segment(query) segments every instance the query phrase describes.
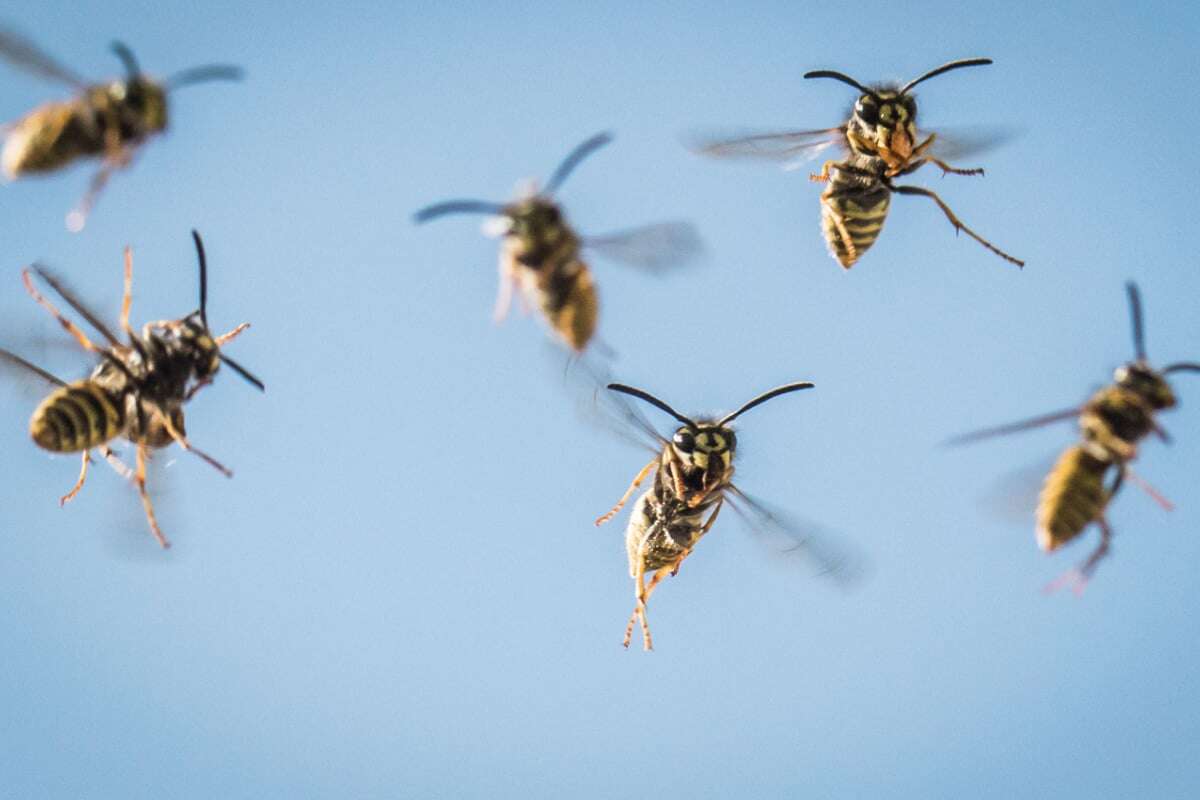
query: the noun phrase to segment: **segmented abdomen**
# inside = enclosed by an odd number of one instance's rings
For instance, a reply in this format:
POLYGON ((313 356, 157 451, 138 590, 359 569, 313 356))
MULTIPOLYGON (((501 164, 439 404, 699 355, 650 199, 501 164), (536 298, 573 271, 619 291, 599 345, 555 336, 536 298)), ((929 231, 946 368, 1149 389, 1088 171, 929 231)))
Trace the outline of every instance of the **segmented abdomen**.
POLYGON ((645 565, 645 571, 650 572, 676 563, 680 557, 695 545, 712 506, 720 497, 719 492, 695 507, 686 507, 678 501, 662 501, 656 495, 656 491, 653 487, 640 497, 634 507, 626 533, 626 546, 631 576, 635 576, 639 561, 645 565))
POLYGON ((90 380, 83 380, 61 387, 48 396, 35 411, 30 422, 30 435, 40 447, 53 452, 78 452, 97 447, 123 434, 126 426, 125 402, 122 396, 110 392, 97 382, 90 380))
POLYGON ((57 169, 82 156, 100 154, 103 150, 104 144, 97 125, 88 125, 83 116, 85 107, 76 102, 57 102, 41 106, 16 123, 6 137, 0 162, 7 177, 11 179, 24 174, 51 171, 57 169))
POLYGON ((597 292, 588 268, 579 258, 572 258, 559 264, 545 264, 538 274, 537 300, 548 321, 557 334, 576 352, 582 351, 593 336, 597 325, 598 313, 597 292))
POLYGON ((1081 534, 1086 527, 1102 515, 1109 500, 1109 493, 1104 484, 1104 477, 1114 462, 1095 456, 1083 446, 1074 446, 1064 452, 1046 479, 1040 495, 1037 513, 1037 541, 1043 551, 1052 551, 1081 534))
POLYGON ((822 231, 830 252, 844 268, 849 269, 873 244, 879 235, 886 219, 890 203, 890 191, 881 184, 865 188, 859 180, 844 183, 836 171, 829 187, 822 195, 822 231))

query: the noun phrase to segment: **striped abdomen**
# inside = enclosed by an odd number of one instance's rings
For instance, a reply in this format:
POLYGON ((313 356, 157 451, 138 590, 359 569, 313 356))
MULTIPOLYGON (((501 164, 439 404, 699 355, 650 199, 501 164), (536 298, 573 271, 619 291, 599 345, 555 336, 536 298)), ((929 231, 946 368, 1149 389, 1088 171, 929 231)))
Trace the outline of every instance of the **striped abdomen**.
POLYGON ((1047 477, 1040 494, 1037 512, 1037 541, 1043 551, 1052 551, 1081 534, 1088 525, 1101 517, 1110 498, 1109 490, 1104 485, 1105 475, 1115 462, 1098 457, 1083 446, 1073 446, 1064 452, 1047 477))
POLYGON ((639 557, 648 572, 675 564, 679 558, 694 546, 715 505, 722 499, 722 490, 716 489, 703 496, 702 500, 692 507, 676 497, 671 487, 671 479, 663 477, 665 470, 661 468, 655 474, 655 485, 640 497, 634 507, 626 533, 626 546, 631 575, 636 575, 639 557))
POLYGON ((0 159, 5 174, 10 180, 24 174, 51 171, 63 166, 80 157, 101 154, 105 145, 98 125, 87 119, 87 106, 83 103, 76 101, 47 103, 16 122, 6 138, 0 159))
POLYGON ((823 234, 830 252, 844 268, 849 269, 875 242, 886 219, 890 203, 890 190, 880 182, 865 183, 862 178, 853 174, 847 175, 834 168, 830 184, 821 197, 823 234))
POLYGON ((537 301, 553 329, 572 349, 578 352, 583 350, 594 334, 598 318, 598 302, 596 289, 588 268, 579 258, 573 258, 558 265, 544 267, 538 274, 537 301))
POLYGON ((75 382, 54 391, 35 411, 30 422, 30 433, 35 442, 44 449, 54 452, 78 452, 97 447, 123 434, 127 425, 124 395, 112 392, 93 379, 75 382))

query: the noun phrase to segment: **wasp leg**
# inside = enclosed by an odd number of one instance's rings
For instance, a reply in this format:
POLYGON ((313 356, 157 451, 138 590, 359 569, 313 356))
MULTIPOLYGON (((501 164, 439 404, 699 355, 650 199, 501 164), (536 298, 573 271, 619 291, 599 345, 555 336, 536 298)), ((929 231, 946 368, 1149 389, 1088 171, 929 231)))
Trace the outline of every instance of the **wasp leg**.
POLYGON ((186 451, 197 455, 227 477, 231 479, 234 473, 210 456, 192 445, 182 433, 175 428, 168 415, 155 408, 154 412, 160 419, 165 429, 175 442, 186 451))
POLYGON ((644 584, 645 568, 645 540, 639 547, 636 566, 634 570, 635 592, 636 601, 634 610, 626 626, 622 646, 627 649, 630 645, 634 626, 640 617, 642 623, 644 643, 649 640, 649 629, 645 614, 645 588, 644 584))
POLYGON ((1082 596, 1099 562, 1109 553, 1112 536, 1112 528, 1104 517, 1097 520, 1101 530, 1101 538, 1099 543, 1090 555, 1079 566, 1068 571, 1047 585, 1043 590, 1047 594, 1055 592, 1064 586, 1070 584, 1075 595, 1082 596))
POLYGON ((110 447, 104 446, 101 451, 110 467, 126 480, 134 481, 134 471, 119 458, 110 447))
POLYGON ((152 503, 146 488, 146 446, 138 444, 137 449, 136 462, 137 466, 134 481, 138 489, 141 499, 152 533, 162 548, 166 549, 170 547, 170 543, 161 531, 154 512, 152 503))
POLYGON ((226 344, 234 339, 251 326, 250 323, 246 322, 239 325, 227 333, 219 336, 214 339, 218 347, 222 347, 226 344))
POLYGON ((69 502, 75 498, 84 485, 88 472, 89 463, 91 462, 89 451, 82 452, 82 464, 80 473, 77 481, 71 490, 65 495, 60 498, 60 507, 64 507, 69 502))
POLYGON ((1147 482, 1136 473, 1130 467, 1125 466, 1125 473, 1132 483, 1149 495, 1158 505, 1166 511, 1173 511, 1175 508, 1174 504, 1157 490, 1154 486, 1147 482))
POLYGON ((124 269, 122 301, 119 323, 122 330, 132 337, 133 333, 129 320, 131 312, 132 296, 132 276, 133 264, 131 247, 126 246, 124 250, 124 269))
POLYGON ((617 515, 632 495, 646 478, 658 462, 657 456, 647 464, 637 475, 627 490, 617 503, 606 513, 602 515, 595 520, 595 525, 600 526, 607 522, 617 515))
POLYGON ((974 175, 983 176, 985 172, 984 168, 956 168, 935 157, 929 157, 924 159, 942 169, 944 175, 949 173, 969 176, 974 175))
POLYGON ((68 319, 49 301, 37 290, 32 281, 30 270, 27 268, 22 271, 22 279, 27 291, 35 301, 50 313, 68 333, 74 337, 81 347, 91 352, 104 353, 102 349, 96 346, 81 329, 68 319))
POLYGON ((810 181, 814 182, 823 183, 828 182, 830 178, 830 170, 839 163, 833 160, 825 161, 819 173, 810 173, 810 181))
POLYGON ((890 186, 891 190, 898 194, 926 196, 933 200, 943 212, 957 231, 963 231, 994 253, 1019 267, 1023 267, 1025 262, 1011 256, 977 234, 962 223, 952 211, 941 199, 936 193, 922 187, 908 186, 890 186))
POLYGON ((510 309, 514 290, 517 279, 507 259, 501 259, 499 267, 499 282, 497 296, 493 311, 493 321, 498 324, 504 321, 510 309))
POLYGON ((85 193, 75 208, 66 215, 66 227, 70 232, 75 233, 82 231, 86 224, 87 218, 114 171, 125 165, 119 162, 105 162, 93 177, 85 193))

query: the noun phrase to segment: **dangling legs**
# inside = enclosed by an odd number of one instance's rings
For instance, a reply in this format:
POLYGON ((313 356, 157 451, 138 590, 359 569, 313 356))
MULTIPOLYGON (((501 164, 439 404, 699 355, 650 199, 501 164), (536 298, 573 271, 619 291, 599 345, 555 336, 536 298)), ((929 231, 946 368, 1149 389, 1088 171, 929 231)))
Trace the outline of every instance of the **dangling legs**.
POLYGON ((135 476, 135 483, 138 489, 147 518, 153 534, 163 549, 169 548, 170 544, 163 534, 156 519, 151 501, 146 489, 146 447, 139 444, 137 448, 136 460, 137 468, 135 476))
POLYGON ((933 200, 938 206, 957 231, 964 231, 983 246, 1004 259, 1020 267, 1024 267, 1024 262, 1011 256, 986 240, 964 225, 936 193, 921 187, 909 186, 888 186, 892 191, 898 194, 926 196, 933 200))
POLYGON ((637 475, 627 490, 624 494, 612 509, 595 520, 595 525, 600 526, 607 522, 620 512, 625 504, 635 491, 650 473, 659 461, 658 456, 647 464, 637 475))
POLYGON ((69 502, 75 498, 84 485, 87 476, 90 459, 91 461, 89 452, 85 450, 82 454, 82 464, 80 473, 77 481, 71 490, 65 495, 60 498, 60 507, 64 507, 69 502))
POLYGON ((222 347, 226 344, 234 339, 251 326, 249 322, 244 322, 237 326, 229 332, 214 338, 218 347, 222 347))
POLYGON ((156 408, 152 411, 159 419, 167 432, 176 443, 180 445, 183 449, 200 457, 228 478, 232 478, 233 472, 207 454, 191 445, 185 436, 175 428, 168 415, 156 408))
POLYGON ((26 289, 36 302, 49 312, 70 335, 87 351, 98 353, 104 352, 101 348, 97 347, 81 329, 68 319, 36 289, 32 281, 30 268, 22 270, 22 279, 26 289))

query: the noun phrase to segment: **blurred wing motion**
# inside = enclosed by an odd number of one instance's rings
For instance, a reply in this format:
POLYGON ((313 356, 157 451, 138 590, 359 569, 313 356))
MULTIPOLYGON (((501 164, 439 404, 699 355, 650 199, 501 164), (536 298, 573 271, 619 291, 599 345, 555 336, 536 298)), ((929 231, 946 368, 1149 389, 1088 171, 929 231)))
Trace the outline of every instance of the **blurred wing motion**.
POLYGON ((930 154, 945 161, 956 161, 982 153, 1000 146, 1016 138, 1021 131, 1015 127, 995 126, 959 126, 957 127, 934 128, 920 132, 922 139, 932 133, 936 135, 930 154))
POLYGON ((786 512, 765 505, 731 484, 725 498, 730 507, 741 517, 753 534, 771 548, 786 556, 796 555, 812 563, 820 574, 830 577, 840 585, 848 588, 861 581, 866 572, 866 560, 852 545, 814 523, 801 520, 786 512))
POLYGON ((603 257, 654 273, 660 273, 696 260, 704 251, 703 243, 694 226, 685 222, 665 222, 605 235, 585 238, 584 243, 590 250, 603 257))
POLYGON ((24 378, 30 378, 35 375, 47 384, 49 388, 55 388, 66 386, 66 382, 17 355, 4 349, 0 349, 0 370, 10 370, 24 378))
POLYGON ((989 438, 997 437, 1032 429, 1059 422, 1078 418, 1083 409, 1079 406, 1054 412, 1025 420, 971 432, 950 438, 943 443, 946 446, 957 446, 974 442, 989 438))
POLYGON ((702 135, 691 137, 689 148, 702 155, 718 158, 737 159, 749 159, 782 162, 785 169, 793 169, 810 160, 832 146, 837 146, 842 152, 847 150, 845 125, 838 128, 750 134, 731 136, 702 135))
POLYGON ((81 300, 76 292, 57 274, 44 265, 36 263, 32 267, 33 271, 63 299, 76 313, 86 321, 112 346, 120 346, 121 342, 110 328, 101 320, 101 316, 81 300))
POLYGON ((49 79, 63 82, 76 88, 84 88, 85 82, 82 78, 56 61, 23 36, 8 28, 0 27, 0 56, 17 67, 49 79))
POLYGON ((594 360, 574 360, 564 378, 578 415, 583 422, 591 427, 600 429, 650 453, 660 453, 666 441, 634 405, 627 400, 625 395, 610 391, 605 388, 613 379, 605 367, 594 360))
POLYGON ((1057 452, 1021 468, 1013 470, 995 479, 976 500, 980 510, 986 517, 998 522, 1025 527, 1031 531, 1035 525, 1035 516, 1042 486, 1058 460, 1057 452))

